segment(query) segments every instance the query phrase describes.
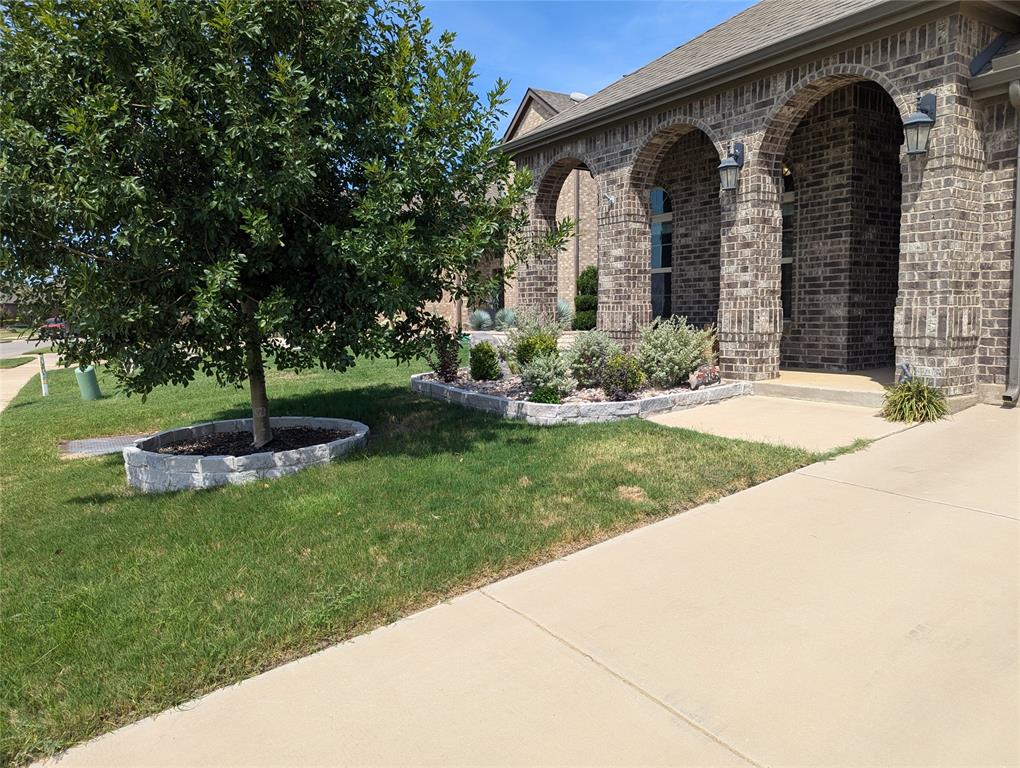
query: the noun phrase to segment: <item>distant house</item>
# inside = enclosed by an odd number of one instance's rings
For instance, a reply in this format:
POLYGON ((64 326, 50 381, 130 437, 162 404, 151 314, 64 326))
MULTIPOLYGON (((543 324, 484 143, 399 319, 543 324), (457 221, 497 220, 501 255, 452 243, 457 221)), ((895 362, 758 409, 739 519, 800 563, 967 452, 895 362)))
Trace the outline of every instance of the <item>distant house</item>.
POLYGON ((718 326, 721 366, 730 378, 768 379, 784 367, 853 371, 905 363, 953 396, 1017 399, 1020 346, 1016 307, 1017 112, 1020 96, 1020 14, 1013 3, 874 0, 764 0, 585 99, 529 89, 502 147, 536 177, 530 215, 536 225, 580 214, 580 237, 567 253, 526 264, 507 296, 508 303, 550 312, 558 296, 569 296, 578 265, 597 262, 600 269, 598 326, 628 345, 654 316, 681 315, 718 326))

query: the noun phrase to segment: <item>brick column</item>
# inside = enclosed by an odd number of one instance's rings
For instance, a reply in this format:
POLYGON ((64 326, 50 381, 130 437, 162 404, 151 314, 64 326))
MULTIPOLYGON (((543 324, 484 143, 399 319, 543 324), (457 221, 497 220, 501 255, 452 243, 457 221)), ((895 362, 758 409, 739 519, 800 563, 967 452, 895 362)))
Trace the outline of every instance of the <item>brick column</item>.
POLYGON ((720 366, 725 377, 746 380, 761 380, 775 377, 778 373, 780 340, 782 335, 782 309, 780 296, 782 219, 779 195, 775 182, 748 161, 742 170, 737 191, 721 193, 721 224, 719 330, 720 366))
POLYGON ((651 321, 651 275, 650 271, 651 243, 650 225, 645 210, 634 196, 620 191, 614 204, 608 205, 603 201, 598 213, 598 264, 599 274, 597 327, 608 334, 627 349, 632 349, 637 339, 639 329, 651 321))
MULTIPOLYGON (((518 266, 515 284, 515 306, 523 309, 550 315, 554 313, 557 295, 557 271, 558 253, 553 252, 534 255, 518 266)), ((555 198, 553 198, 551 212, 545 196, 536 196, 531 205, 529 229, 526 236, 536 241, 548 234, 555 222, 555 198)))
POLYGON ((938 92, 938 115, 927 155, 904 160, 899 287, 894 319, 894 334, 897 350, 897 364, 908 362, 916 372, 951 396, 974 393, 976 381, 977 346, 980 330, 980 308, 979 271, 981 254, 983 193, 982 184, 983 148, 965 97, 960 99, 961 86, 951 84, 938 92))

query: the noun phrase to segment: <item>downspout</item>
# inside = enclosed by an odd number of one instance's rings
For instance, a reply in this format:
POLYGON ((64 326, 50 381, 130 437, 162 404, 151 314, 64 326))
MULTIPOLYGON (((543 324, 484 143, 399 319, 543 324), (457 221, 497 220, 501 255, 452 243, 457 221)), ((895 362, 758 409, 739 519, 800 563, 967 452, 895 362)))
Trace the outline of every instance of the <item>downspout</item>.
MULTIPOLYGON (((1010 311, 1010 342, 1006 392, 1002 396, 1005 405, 1016 406, 1020 393, 1020 136, 1018 136, 1014 218, 1014 239, 1012 273, 1012 285, 1010 311)), ((1015 110, 1020 111, 1020 80, 1013 80, 1009 87, 1009 99, 1015 110)), ((1018 128, 1020 128, 1020 117, 1018 117, 1018 128)))

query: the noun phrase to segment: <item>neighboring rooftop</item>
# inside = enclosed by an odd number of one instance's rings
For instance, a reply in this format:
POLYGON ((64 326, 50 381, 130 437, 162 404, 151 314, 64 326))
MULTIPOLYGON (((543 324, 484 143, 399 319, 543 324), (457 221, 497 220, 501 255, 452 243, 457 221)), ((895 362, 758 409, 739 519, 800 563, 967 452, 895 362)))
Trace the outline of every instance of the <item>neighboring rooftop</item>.
POLYGON ((919 10, 932 3, 905 3, 900 0, 842 0, 838 2, 814 0, 764 0, 725 21, 567 109, 562 110, 539 127, 509 144, 536 143, 541 138, 562 132, 563 127, 596 119, 599 114, 612 111, 632 102, 642 102, 644 98, 685 81, 693 81, 729 63, 741 61, 775 47, 783 42, 806 37, 827 27, 842 29, 839 21, 875 10, 894 12, 911 11, 911 6, 919 10))

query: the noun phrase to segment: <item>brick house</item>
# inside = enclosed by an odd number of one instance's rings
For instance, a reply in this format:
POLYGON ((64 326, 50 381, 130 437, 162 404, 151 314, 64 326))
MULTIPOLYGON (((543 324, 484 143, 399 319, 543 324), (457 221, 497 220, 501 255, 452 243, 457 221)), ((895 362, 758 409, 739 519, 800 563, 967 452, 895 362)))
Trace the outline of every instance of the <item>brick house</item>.
POLYGON ((581 219, 579 238, 563 253, 522 266, 506 303, 548 311, 558 296, 570 296, 578 265, 597 262, 600 270, 598 326, 626 344, 655 316, 685 315, 693 322, 718 324, 721 364, 729 378, 772 379, 781 367, 855 371, 908 363, 951 396, 1015 401, 1017 368, 1014 238, 1020 73, 1020 6, 1012 2, 765 0, 585 99, 530 89, 511 125, 503 148, 535 175, 530 221, 537 232, 566 215, 581 219))

